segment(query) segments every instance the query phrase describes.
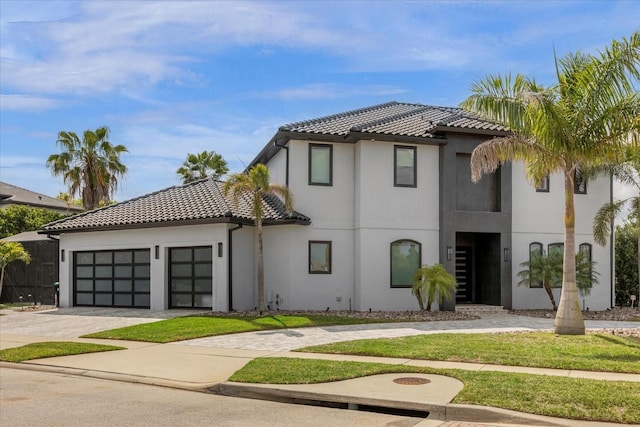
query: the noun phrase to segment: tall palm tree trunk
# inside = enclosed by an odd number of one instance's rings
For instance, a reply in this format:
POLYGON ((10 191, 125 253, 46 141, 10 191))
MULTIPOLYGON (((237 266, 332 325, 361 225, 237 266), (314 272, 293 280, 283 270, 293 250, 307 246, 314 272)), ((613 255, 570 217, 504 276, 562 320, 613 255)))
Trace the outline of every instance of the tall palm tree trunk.
POLYGON ((576 274, 575 227, 574 186, 573 170, 571 166, 567 165, 565 169, 565 204, 564 221, 565 225, 564 248, 564 259, 562 285, 561 296, 555 320, 555 333, 562 335, 585 335, 585 330, 584 319, 579 305, 578 292, 576 280, 576 274))
POLYGON ((638 292, 636 298, 636 309, 640 311, 640 221, 639 219, 637 226, 638 248, 637 252, 638 264, 638 292))
POLYGON ((262 223, 261 219, 256 218, 256 223, 258 246, 258 256, 257 268, 258 280, 258 310, 261 316, 265 309, 265 303, 264 280, 264 266, 263 243, 263 236, 262 223))

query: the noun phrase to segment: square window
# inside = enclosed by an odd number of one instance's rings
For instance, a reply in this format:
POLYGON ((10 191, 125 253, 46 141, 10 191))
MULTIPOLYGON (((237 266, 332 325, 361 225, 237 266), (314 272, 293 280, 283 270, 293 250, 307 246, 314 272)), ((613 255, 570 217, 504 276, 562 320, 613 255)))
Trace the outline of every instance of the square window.
POLYGON ((317 185, 332 186, 332 145, 309 144, 309 185, 317 185))
POLYGON ((309 241, 309 274, 331 274, 331 241, 309 241))
POLYGON ((417 183, 416 178, 416 147, 412 147, 394 146, 394 186, 399 187, 416 187, 417 183))
POLYGON ((539 186, 536 187, 536 192, 548 192, 550 191, 549 182, 549 175, 546 175, 541 182, 539 186))

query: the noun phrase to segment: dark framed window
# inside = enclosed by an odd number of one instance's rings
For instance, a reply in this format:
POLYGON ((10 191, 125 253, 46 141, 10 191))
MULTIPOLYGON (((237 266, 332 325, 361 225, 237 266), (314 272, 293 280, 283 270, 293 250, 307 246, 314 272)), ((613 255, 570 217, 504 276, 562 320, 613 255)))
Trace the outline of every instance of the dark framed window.
POLYGON ((530 276, 529 285, 530 288, 539 288, 543 287, 543 283, 540 281, 535 281, 531 280, 531 278, 538 267, 535 261, 536 257, 540 257, 544 256, 543 251, 543 244, 538 242, 533 242, 529 244, 529 272, 530 276))
POLYGON ((315 185, 332 186, 332 145, 320 144, 309 144, 309 185, 315 185))
POLYGON ((212 246, 199 246, 197 247, 179 247, 169 248, 169 273, 170 287, 169 304, 170 308, 212 308, 212 246))
POLYGON ((331 274, 332 266, 332 241, 309 241, 309 246, 308 250, 309 256, 309 274, 331 274))
POLYGON ((546 175, 541 182, 539 186, 536 187, 536 192, 549 192, 550 190, 549 180, 550 181, 549 175, 546 175))
POLYGON ((580 261, 584 262, 588 264, 590 268, 588 273, 592 274, 592 245, 588 243, 584 243, 579 245, 579 253, 582 258, 580 261))
POLYGON ((391 287, 411 287, 416 273, 421 264, 421 243, 411 240, 399 240, 391 243, 390 248, 390 270, 391 287))
POLYGON ((574 194, 587 194, 587 181, 584 173, 580 167, 576 167, 574 171, 574 194))
POLYGON ((399 187, 417 187, 417 166, 416 147, 400 146, 394 146, 394 186, 399 187))
POLYGON ((127 307, 150 308, 150 249, 133 249, 128 250, 81 251, 73 253, 73 265, 74 305, 84 306, 127 307))
MULTIPOLYGON (((554 254, 558 254, 561 258, 562 259, 564 255, 564 243, 553 243, 548 245, 548 256, 552 256, 554 254)), ((554 285, 554 287, 559 288, 563 287, 562 286, 562 281, 560 276, 556 281, 554 285)))

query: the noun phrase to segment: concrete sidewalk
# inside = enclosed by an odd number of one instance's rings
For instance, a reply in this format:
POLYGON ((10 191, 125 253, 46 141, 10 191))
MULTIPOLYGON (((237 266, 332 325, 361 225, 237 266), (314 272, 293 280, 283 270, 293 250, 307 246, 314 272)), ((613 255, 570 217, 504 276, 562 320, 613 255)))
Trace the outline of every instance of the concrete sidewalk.
POLYGON ((493 365, 290 352, 290 347, 317 344, 348 339, 355 333, 360 338, 384 336, 398 336, 441 331, 468 332, 545 329, 549 319, 534 319, 512 315, 491 316, 475 321, 476 329, 468 321, 426 322, 401 324, 355 325, 348 327, 309 328, 283 331, 266 331, 207 338, 179 343, 163 344, 77 338, 81 334, 93 332, 98 325, 101 330, 153 321, 150 317, 117 316, 112 310, 103 315, 63 313, 13 313, 0 317, 0 349, 44 341, 82 341, 124 346, 127 350, 42 359, 18 364, 0 363, 0 367, 41 370, 133 382, 220 393, 229 395, 286 401, 333 402, 352 407, 368 406, 406 409, 430 414, 422 426, 440 425, 446 420, 532 425, 581 426, 589 423, 541 417, 493 408, 483 408, 467 405, 455 405, 450 403, 460 389, 461 383, 455 379, 434 375, 410 374, 387 376, 375 376, 326 384, 304 385, 251 385, 227 382, 228 378, 252 359, 259 357, 286 357, 357 361, 472 370, 517 372, 608 380, 640 381, 640 375, 602 373, 562 370, 510 367, 493 365), (259 340, 259 349, 242 348, 252 340, 259 340), (402 377, 411 380, 393 382, 402 377), (283 345, 283 336, 290 339, 283 345), (214 345, 222 341, 226 346, 214 345))

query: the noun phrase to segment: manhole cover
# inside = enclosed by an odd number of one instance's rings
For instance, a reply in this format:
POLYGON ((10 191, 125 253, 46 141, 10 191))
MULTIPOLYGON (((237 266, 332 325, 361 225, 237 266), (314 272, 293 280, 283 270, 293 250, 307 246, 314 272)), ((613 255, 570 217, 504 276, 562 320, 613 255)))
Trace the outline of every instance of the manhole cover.
POLYGON ((397 378, 393 380, 395 383, 405 385, 421 385, 425 384, 430 383, 430 380, 424 378, 412 377, 400 377, 402 378, 397 378))

